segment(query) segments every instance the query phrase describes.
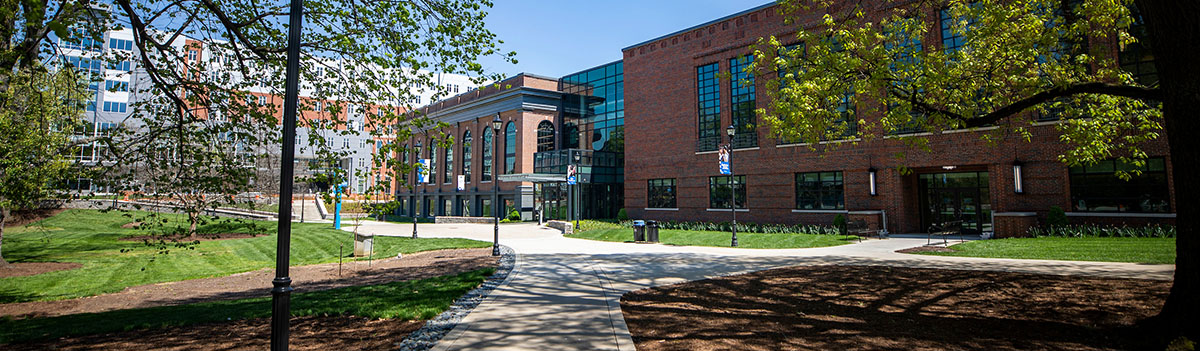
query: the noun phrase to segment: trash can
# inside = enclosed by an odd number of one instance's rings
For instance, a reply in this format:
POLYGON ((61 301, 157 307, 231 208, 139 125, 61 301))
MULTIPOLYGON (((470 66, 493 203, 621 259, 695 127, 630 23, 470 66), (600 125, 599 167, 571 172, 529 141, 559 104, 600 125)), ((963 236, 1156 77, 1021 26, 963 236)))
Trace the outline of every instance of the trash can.
POLYGON ((659 242, 659 229, 657 221, 649 220, 646 223, 646 241, 651 242, 659 242))
POLYGON ((359 233, 355 235, 354 250, 354 257, 364 257, 368 256, 372 253, 373 239, 373 234, 368 234, 359 233))
POLYGON ((633 220, 634 238, 635 242, 645 241, 645 235, 646 223, 641 220, 633 220))

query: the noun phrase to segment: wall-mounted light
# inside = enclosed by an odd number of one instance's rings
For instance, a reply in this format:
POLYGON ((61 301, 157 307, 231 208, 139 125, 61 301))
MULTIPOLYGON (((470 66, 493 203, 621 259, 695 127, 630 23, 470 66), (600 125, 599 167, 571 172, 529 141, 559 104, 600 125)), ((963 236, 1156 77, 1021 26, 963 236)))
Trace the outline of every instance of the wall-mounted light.
POLYGON ((869 193, 872 197, 877 195, 877 170, 873 167, 869 169, 869 193))
POLYGON ((951 165, 949 166, 942 166, 942 169, 947 170, 952 170, 956 168, 956 166, 951 165))
POLYGON ((1018 160, 1013 162, 1013 176, 1014 192, 1019 194, 1023 193, 1023 162, 1018 160))

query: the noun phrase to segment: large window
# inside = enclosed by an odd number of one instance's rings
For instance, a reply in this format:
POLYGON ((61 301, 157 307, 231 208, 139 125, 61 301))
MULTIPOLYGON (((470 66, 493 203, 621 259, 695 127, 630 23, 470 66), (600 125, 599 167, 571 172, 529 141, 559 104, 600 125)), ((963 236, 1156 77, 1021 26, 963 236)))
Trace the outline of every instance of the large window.
POLYGON ((1119 54, 1119 62, 1122 69, 1132 74, 1137 83, 1147 86, 1157 85, 1158 80, 1153 53, 1149 45, 1148 34, 1144 19, 1136 6, 1129 5, 1133 21, 1128 30, 1129 34, 1138 40, 1123 46, 1119 54))
POLYGON ((648 180, 648 188, 647 207, 652 208, 676 208, 676 190, 675 179, 654 179, 648 180))
POLYGON ((505 132, 505 174, 513 174, 515 171, 516 149, 517 138, 516 131, 516 126, 515 122, 508 122, 505 132))
POLYGON ((720 93, 717 75, 719 71, 719 63, 714 63, 697 67, 698 116, 698 138, 697 151, 715 151, 720 141, 720 93))
POLYGON ((438 158, 437 145, 435 140, 431 138, 428 141, 428 156, 430 160, 430 167, 428 175, 428 183, 437 183, 437 172, 438 158))
POLYGON ((1144 166, 1138 167, 1115 160, 1102 161, 1093 165, 1070 167, 1070 183, 1072 206, 1075 211, 1100 212, 1130 212, 1157 213, 1170 212, 1168 184, 1164 161, 1162 158, 1153 158, 1146 161, 1144 166), (1120 179, 1115 175, 1117 170, 1129 172, 1140 170, 1140 175, 1130 174, 1132 178, 1128 181, 1120 179))
POLYGON ((844 198, 843 175, 841 171, 836 172, 822 172, 800 173, 795 174, 796 209, 807 210, 836 210, 845 209, 844 198))
POLYGON ((736 208, 746 208, 746 192, 745 175, 737 176, 716 176, 710 177, 709 187, 710 193, 710 208, 721 209, 725 209, 730 208, 731 192, 732 191, 736 200, 736 208))
POLYGON ((493 132, 489 124, 483 130, 482 144, 483 152, 481 169, 482 169, 480 181, 492 181, 493 157, 495 146, 493 142, 493 132))
POLYGON ((454 160, 454 155, 453 144, 452 146, 443 148, 444 159, 443 166, 443 183, 452 183, 454 176, 453 170, 454 160))
POLYGON ((468 130, 464 132, 462 139, 462 155, 463 159, 462 172, 464 176, 465 182, 471 182, 472 152, 472 133, 468 130))
POLYGON ((954 27, 954 22, 961 19, 951 16, 948 9, 944 9, 939 12, 940 26, 943 50, 948 55, 956 52, 965 45, 966 39, 961 32, 957 32, 954 27))
POLYGON ((554 150, 554 127, 552 122, 548 121, 543 121, 538 124, 537 143, 537 152, 551 151, 554 150))
POLYGON ((733 144, 735 148, 757 147, 757 139, 755 115, 756 101, 754 75, 745 72, 746 67, 755 60, 753 55, 745 55, 730 59, 730 85, 732 121, 736 129, 735 139, 733 144))

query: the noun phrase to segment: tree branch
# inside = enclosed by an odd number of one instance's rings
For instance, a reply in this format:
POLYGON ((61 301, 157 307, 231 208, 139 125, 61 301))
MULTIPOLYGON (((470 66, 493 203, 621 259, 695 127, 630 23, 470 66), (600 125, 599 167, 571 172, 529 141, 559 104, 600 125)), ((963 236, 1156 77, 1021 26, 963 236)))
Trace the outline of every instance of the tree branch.
POLYGON ((1083 83, 1062 87, 1057 87, 1033 95, 1009 104, 984 115, 963 120, 966 128, 980 127, 994 124, 1000 120, 1023 111, 1036 105, 1050 101, 1057 98, 1083 94, 1095 94, 1126 97, 1143 100, 1161 100, 1163 96, 1162 90, 1157 88, 1153 89, 1135 86, 1117 85, 1099 82, 1083 83))

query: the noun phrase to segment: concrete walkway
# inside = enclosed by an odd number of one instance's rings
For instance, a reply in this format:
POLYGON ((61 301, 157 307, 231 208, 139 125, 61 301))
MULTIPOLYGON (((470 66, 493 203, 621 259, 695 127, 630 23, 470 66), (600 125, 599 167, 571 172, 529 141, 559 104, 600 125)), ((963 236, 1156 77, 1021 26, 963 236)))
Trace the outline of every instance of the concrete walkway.
MULTIPOLYGON (((629 291, 693 280, 796 265, 878 265, 979 270, 1168 280, 1172 279, 1174 266, 1091 262, 970 258, 897 254, 895 250, 924 245, 926 239, 906 238, 875 240, 834 247, 806 249, 744 249, 670 246, 654 244, 615 243, 565 238, 556 230, 529 224, 505 224, 500 226, 501 243, 518 251, 517 265, 509 279, 439 343, 435 350, 517 350, 540 349, 565 350, 633 350, 634 346, 620 310, 619 297, 629 291)), ((456 237, 492 241, 493 226, 465 224, 419 224, 420 237, 456 237)), ((379 235, 411 236, 412 225, 372 222, 365 222, 358 230, 379 235)))

